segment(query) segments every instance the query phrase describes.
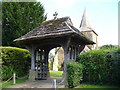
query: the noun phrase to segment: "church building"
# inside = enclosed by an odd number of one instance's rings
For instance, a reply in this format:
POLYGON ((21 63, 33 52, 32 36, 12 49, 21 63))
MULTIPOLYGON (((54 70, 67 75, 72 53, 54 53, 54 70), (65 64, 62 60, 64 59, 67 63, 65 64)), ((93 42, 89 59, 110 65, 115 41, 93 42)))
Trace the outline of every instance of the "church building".
POLYGON ((90 24, 87 17, 86 10, 85 8, 83 15, 79 29, 81 33, 82 33, 91 40, 95 42, 97 44, 91 45, 86 45, 85 49, 84 50, 85 52, 90 50, 97 49, 98 49, 98 34, 94 31, 90 25, 90 24))
MULTIPOLYGON (((98 49, 98 34, 94 31, 90 25, 90 23, 89 23, 86 11, 86 9, 85 9, 83 14, 79 29, 79 31, 91 40, 97 44, 90 45, 86 45, 83 51, 81 52, 86 52, 90 50, 98 49)), ((62 66, 64 59, 64 51, 62 47, 59 47, 55 49, 55 53, 56 52, 53 64, 53 69, 54 71, 58 71, 58 67, 62 66)))

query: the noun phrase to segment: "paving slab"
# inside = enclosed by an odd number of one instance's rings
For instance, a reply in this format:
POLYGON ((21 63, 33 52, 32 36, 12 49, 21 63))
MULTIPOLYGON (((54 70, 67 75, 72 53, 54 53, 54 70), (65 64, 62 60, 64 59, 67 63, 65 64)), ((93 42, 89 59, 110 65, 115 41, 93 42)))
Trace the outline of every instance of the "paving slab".
POLYGON ((58 85, 61 81, 62 79, 62 77, 51 77, 46 80, 42 80, 30 81, 29 80, 23 83, 10 86, 11 87, 6 87, 9 88, 53 88, 53 80, 56 79, 57 87, 60 88, 64 88, 64 85, 63 84, 61 85, 62 84, 58 85))

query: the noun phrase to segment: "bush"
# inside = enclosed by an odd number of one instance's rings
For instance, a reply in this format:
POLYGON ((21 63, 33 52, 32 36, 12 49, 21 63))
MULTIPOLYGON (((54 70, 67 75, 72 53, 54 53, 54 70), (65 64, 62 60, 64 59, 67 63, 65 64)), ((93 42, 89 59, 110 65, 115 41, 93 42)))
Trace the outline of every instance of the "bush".
POLYGON ((72 88, 80 84, 80 82, 82 79, 82 69, 83 71, 82 65, 77 63, 78 62, 71 62, 67 63, 67 77, 68 87, 71 88, 72 88))
POLYGON ((23 76, 27 74, 29 70, 30 62, 30 55, 29 51, 24 49, 13 47, 0 47, 1 50, 2 48, 2 54, 1 52, 2 58, 2 78, 3 80, 7 79, 11 77, 13 73, 16 73, 17 76, 23 76))
POLYGON ((118 47, 110 44, 111 45, 104 45, 99 48, 101 49, 106 49, 113 50, 118 49, 118 47))
POLYGON ((2 79, 4 80, 10 78, 13 74, 14 72, 13 67, 9 66, 4 66, 3 64, 2 69, 2 79))
POLYGON ((108 54, 107 58, 107 62, 109 71, 109 80, 111 83, 112 84, 119 85, 120 83, 120 47, 118 50, 112 51, 112 52, 108 54))
POLYGON ((120 49, 117 50, 117 49, 112 50, 108 49, 110 50, 106 49, 103 49, 99 50, 94 50, 84 53, 79 56, 78 55, 77 61, 83 65, 83 81, 85 82, 89 82, 91 84, 115 84, 117 85, 120 81, 120 76, 119 78, 120 74, 120 49))

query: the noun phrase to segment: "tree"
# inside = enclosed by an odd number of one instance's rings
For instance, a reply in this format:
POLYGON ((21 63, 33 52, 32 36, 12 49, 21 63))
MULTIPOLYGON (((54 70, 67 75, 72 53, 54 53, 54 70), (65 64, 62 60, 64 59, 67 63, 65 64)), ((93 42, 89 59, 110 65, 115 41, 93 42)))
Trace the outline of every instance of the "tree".
POLYGON ((8 2, 10 3, 6 2, 3 2, 2 5, 2 26, 3 24, 2 33, 2 42, 3 46, 19 46, 19 47, 21 46, 13 42, 13 40, 25 34, 31 30, 32 30, 37 27, 44 21, 46 20, 46 15, 44 15, 45 10, 44 9, 41 3, 39 2, 8 2))
POLYGON ((104 45, 99 48, 101 49, 118 49, 118 47, 110 44, 111 45, 104 45))
POLYGON ((0 46, 2 46, 2 2, 0 2, 0 46))

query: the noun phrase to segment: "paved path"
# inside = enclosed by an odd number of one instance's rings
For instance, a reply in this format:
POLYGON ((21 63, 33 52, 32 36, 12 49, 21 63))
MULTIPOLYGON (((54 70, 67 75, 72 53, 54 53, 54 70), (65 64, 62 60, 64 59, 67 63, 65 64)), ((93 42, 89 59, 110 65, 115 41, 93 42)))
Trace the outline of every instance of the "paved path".
MULTIPOLYGON (((31 81, 27 81, 23 83, 15 85, 13 85, 9 87, 6 88, 53 88, 53 79, 56 79, 58 85, 59 82, 60 83, 62 79, 62 77, 51 77, 46 80, 41 80, 31 81)), ((64 85, 59 85, 60 86, 57 85, 59 89, 60 88, 64 88, 64 85)))

